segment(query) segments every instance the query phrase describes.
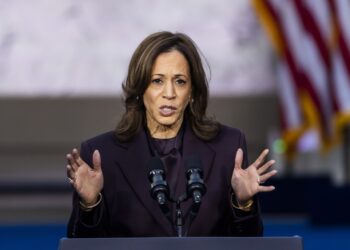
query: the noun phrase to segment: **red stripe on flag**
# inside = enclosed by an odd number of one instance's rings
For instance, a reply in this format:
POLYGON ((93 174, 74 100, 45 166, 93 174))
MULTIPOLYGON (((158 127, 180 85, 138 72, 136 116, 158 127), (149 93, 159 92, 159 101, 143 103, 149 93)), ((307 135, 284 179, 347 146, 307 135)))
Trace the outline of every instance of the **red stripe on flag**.
POLYGON ((303 24, 306 31, 313 37, 316 44, 324 62, 327 68, 330 68, 330 62, 329 49, 327 45, 327 43, 325 39, 322 35, 321 31, 314 17, 312 12, 310 12, 308 8, 304 6, 304 1, 300 0, 295 0, 294 2, 303 24))
MULTIPOLYGON (((338 31, 340 31, 339 38, 338 43, 339 41, 339 47, 340 53, 342 56, 343 62, 348 73, 350 76, 350 52, 348 47, 344 36, 341 30, 338 31)), ((350 82, 349 83, 350 85, 350 82)))
MULTIPOLYGON (((326 88, 328 92, 332 92, 330 73, 331 63, 329 49, 326 38, 322 34, 320 27, 315 18, 314 14, 302 0, 294 0, 294 4, 298 13, 299 17, 302 22, 305 32, 307 32, 313 40, 314 43, 317 49, 317 53, 321 56, 324 66, 325 74, 327 78, 326 82, 324 82, 326 88)), ((326 138, 330 131, 330 127, 329 120, 327 116, 327 111, 323 109, 320 97, 315 93, 314 84, 317 84, 311 81, 310 77, 305 74, 304 77, 306 77, 305 81, 306 87, 311 94, 314 95, 313 100, 317 105, 319 112, 321 120, 322 132, 326 138)), ((333 105, 330 102, 329 105, 333 105)), ((332 98, 328 99, 331 101, 332 98)))
MULTIPOLYGON (((285 59, 290 70, 292 78, 297 90, 298 90, 299 94, 304 91, 308 93, 317 110, 319 114, 321 126, 326 124, 327 121, 322 110, 321 101, 317 94, 317 93, 311 83, 310 79, 306 76, 305 72, 298 67, 296 62, 291 51, 291 48, 281 21, 276 11, 270 3, 266 0, 266 6, 275 20, 276 26, 277 26, 284 44, 285 59)), ((326 130, 323 126, 322 130, 322 134, 325 135, 326 130)))

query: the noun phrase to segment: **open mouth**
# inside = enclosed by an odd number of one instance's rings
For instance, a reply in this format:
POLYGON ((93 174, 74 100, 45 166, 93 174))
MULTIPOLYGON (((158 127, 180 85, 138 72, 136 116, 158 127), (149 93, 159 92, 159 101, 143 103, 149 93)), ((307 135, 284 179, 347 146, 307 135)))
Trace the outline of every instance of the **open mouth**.
POLYGON ((164 105, 160 107, 159 110, 161 115, 164 116, 169 116, 173 115, 176 111, 176 108, 177 107, 164 105))

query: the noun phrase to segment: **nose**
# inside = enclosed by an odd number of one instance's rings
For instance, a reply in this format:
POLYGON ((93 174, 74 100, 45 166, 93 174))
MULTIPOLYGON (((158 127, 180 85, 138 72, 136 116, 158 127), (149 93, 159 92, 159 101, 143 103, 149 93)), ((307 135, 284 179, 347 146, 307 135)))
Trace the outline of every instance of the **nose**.
POLYGON ((170 99, 174 99, 176 96, 176 92, 172 82, 171 81, 167 81, 165 85, 164 83, 163 96, 163 98, 170 99))

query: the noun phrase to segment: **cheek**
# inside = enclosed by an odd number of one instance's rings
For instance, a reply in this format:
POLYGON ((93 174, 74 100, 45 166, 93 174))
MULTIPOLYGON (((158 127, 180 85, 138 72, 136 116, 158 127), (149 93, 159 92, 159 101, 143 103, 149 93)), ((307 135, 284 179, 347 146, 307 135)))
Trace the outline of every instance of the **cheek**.
POLYGON ((144 105, 147 112, 150 113, 154 113, 156 108, 156 99, 155 97, 148 94, 145 94, 143 98, 144 105))
POLYGON ((148 93, 147 89, 143 96, 143 102, 146 109, 149 109, 150 105, 151 107, 152 100, 152 96, 148 93))
POLYGON ((186 109, 189 104, 189 100, 186 98, 183 102, 181 109, 181 113, 184 113, 186 109))
POLYGON ((144 100, 144 104, 146 111, 147 112, 152 112, 152 103, 150 103, 147 99, 145 102, 144 100))

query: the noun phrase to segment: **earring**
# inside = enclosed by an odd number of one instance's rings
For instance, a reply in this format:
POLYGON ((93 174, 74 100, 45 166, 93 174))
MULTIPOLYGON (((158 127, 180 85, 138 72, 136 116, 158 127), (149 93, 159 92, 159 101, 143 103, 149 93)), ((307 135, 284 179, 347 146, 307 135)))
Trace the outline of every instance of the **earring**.
POLYGON ((139 100, 139 96, 136 96, 136 100, 138 101, 139 100))

